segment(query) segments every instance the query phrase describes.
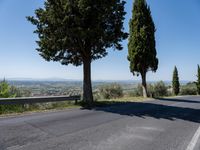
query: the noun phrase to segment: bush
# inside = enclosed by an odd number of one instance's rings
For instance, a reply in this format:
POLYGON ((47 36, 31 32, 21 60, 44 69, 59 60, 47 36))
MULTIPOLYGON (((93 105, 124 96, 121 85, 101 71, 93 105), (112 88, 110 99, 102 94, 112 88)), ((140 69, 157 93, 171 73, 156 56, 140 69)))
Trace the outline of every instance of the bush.
POLYGON ((196 83, 192 82, 191 82, 187 83, 187 84, 182 86, 181 88, 180 95, 196 95, 197 93, 197 88, 196 83))
POLYGON ((143 90, 141 84, 137 84, 139 85, 131 92, 128 93, 130 94, 127 94, 131 97, 134 97, 143 96, 143 90))
POLYGON ((147 93, 148 91, 148 96, 150 97, 154 97, 154 85, 150 84, 147 85, 147 91, 148 89, 147 93))
MULTIPOLYGON (((0 98, 5 98, 16 97, 20 97, 20 93, 18 89, 16 88, 17 87, 11 86, 4 80, 5 81, 0 82, 0 98)), ((24 107, 23 105, 0 105, 0 114, 5 113, 19 112, 23 112, 25 108, 24 107)))
MULTIPOLYGON (((93 91, 93 97, 94 101, 98 101, 98 100, 103 98, 103 96, 101 94, 99 89, 95 90, 97 91, 93 91)), ((82 99, 82 98, 81 97, 81 99, 82 99)))
POLYGON ((120 85, 118 84, 113 84, 105 86, 104 86, 99 89, 100 96, 104 99, 118 98, 123 97, 123 91, 120 85))
POLYGON ((182 87, 181 90, 180 95, 196 95, 197 93, 197 89, 193 87, 182 87))
MULTIPOLYGON (((153 97, 158 97, 167 96, 169 95, 168 88, 163 81, 159 81, 161 82, 158 82, 154 84, 148 84, 147 86, 148 96, 153 97)), ((142 96, 143 96, 143 90, 141 85, 139 84, 133 91, 129 93, 129 96, 133 97, 142 96)))
POLYGON ((156 97, 168 96, 167 86, 164 85, 166 84, 162 81, 158 82, 153 86, 153 95, 151 96, 156 97))

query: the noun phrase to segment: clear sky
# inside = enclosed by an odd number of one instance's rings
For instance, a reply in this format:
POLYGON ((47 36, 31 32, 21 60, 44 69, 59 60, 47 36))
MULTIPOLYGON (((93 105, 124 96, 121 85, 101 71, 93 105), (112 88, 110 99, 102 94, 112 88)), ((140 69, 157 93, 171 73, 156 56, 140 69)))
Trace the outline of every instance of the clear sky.
MULTIPOLYGON (((148 80, 171 80, 174 66, 177 65, 180 76, 180 80, 196 80, 196 76, 197 64, 200 64, 200 0, 147 0, 147 2, 151 8, 152 14, 157 30, 156 35, 157 49, 159 61, 159 68, 156 73, 148 73, 148 80)), ((78 79, 82 79, 82 67, 67 66, 63 66, 58 63, 52 62, 47 62, 40 57, 35 49, 37 46, 35 42, 38 36, 32 33, 35 27, 26 20, 25 16, 34 15, 34 10, 39 7, 42 7, 44 0, 0 0, 0 78, 6 77, 7 78, 36 78, 34 79, 51 78, 78 79)), ((129 70, 129 64, 127 60, 127 40, 122 43, 124 47, 123 51, 114 51, 110 48, 108 56, 92 63, 92 80, 138 80, 141 78, 133 77, 129 70)), ((127 13, 125 22, 124 23, 125 30, 128 31, 128 23, 132 14, 132 0, 127 0, 126 9, 127 13)))

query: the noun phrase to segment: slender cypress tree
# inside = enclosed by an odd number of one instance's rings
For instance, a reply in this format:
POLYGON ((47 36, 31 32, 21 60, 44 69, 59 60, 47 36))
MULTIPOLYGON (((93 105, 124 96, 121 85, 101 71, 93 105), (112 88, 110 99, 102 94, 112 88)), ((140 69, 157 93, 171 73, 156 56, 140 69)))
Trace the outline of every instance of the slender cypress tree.
POLYGON ((27 17, 30 22, 37 27, 36 28, 35 33, 38 34, 39 39, 37 43, 39 47, 37 50, 44 59, 48 61, 57 61, 64 65, 73 64, 71 65, 79 66, 83 64, 83 100, 90 105, 93 101, 91 78, 91 64, 93 60, 99 59, 107 55, 107 48, 114 48, 118 50, 122 50, 122 46, 121 44, 122 40, 126 39, 128 35, 124 32, 123 23, 124 18, 125 14, 124 8, 125 2, 124 0, 45 0, 44 7, 35 10, 35 16, 27 17))
POLYGON ((197 92, 199 96, 200 94, 200 66, 198 64, 197 77, 197 83, 196 81, 197 88, 197 92))
POLYGON ((132 19, 131 19, 129 24, 130 28, 130 33, 128 47, 128 59, 130 63, 130 70, 133 74, 139 76, 140 74, 142 78, 143 96, 147 98, 147 92, 146 75, 148 71, 151 71, 156 72, 156 71, 158 67, 158 60, 156 56, 157 54, 156 50, 155 31, 156 31, 154 23, 151 14, 150 8, 147 4, 145 0, 135 0, 134 2, 132 14, 132 19))
POLYGON ((180 90, 180 85, 179 80, 177 67, 175 66, 173 73, 173 78, 172 82, 173 92, 175 95, 178 95, 180 90))

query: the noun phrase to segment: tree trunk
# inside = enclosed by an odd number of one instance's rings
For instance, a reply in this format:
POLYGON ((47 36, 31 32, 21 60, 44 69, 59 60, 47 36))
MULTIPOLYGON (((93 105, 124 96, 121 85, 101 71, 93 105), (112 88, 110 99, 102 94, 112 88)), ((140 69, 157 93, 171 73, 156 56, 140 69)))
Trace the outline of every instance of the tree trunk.
POLYGON ((147 93, 147 89, 146 78, 146 72, 145 72, 141 74, 142 80, 142 85, 143 93, 143 97, 146 98, 148 97, 147 93))
POLYGON ((83 101, 87 103, 88 105, 92 105, 93 101, 92 87, 91 80, 91 61, 89 60, 84 60, 83 65, 83 71, 84 75, 83 73, 84 78, 83 83, 83 101))

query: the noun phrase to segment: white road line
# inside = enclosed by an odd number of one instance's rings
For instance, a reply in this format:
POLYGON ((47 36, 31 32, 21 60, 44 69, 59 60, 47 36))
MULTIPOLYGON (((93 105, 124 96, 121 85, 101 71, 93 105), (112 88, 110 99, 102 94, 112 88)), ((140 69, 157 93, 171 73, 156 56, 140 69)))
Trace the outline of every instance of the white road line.
POLYGON ((196 143, 197 145, 198 140, 200 137, 200 125, 193 137, 188 146, 186 150, 194 150, 196 143))

